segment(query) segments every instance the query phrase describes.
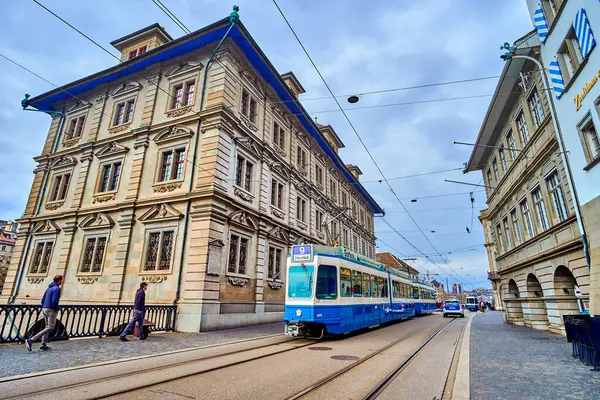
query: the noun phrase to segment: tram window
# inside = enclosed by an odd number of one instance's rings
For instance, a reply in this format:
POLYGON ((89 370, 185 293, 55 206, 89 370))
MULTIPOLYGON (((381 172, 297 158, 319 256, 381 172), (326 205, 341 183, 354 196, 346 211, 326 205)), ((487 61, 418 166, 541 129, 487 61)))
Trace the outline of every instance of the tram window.
POLYGON ((340 268, 340 295, 343 297, 351 297, 352 293, 351 286, 352 286, 352 282, 351 271, 348 269, 344 268, 340 268))
POLYGON ((403 296, 406 298, 410 298, 410 286, 408 284, 404 283, 403 284, 403 296))
POLYGON ((393 297, 396 298, 400 298, 400 282, 394 281, 392 282, 393 290, 393 297))
POLYGON ((290 266, 288 274, 288 298, 310 298, 312 295, 312 291, 314 271, 314 266, 290 266))
POLYGON ((369 274, 363 273, 363 297, 371 297, 372 286, 371 285, 371 277, 369 274))
POLYGON ((387 279, 383 279, 382 287, 382 291, 381 296, 383 298, 387 298, 388 296, 388 281, 387 279))
POLYGON ((353 271, 353 296, 356 297, 361 297, 362 295, 362 276, 361 272, 357 271, 353 271))
POLYGON ((413 293, 412 298, 417 299, 419 299, 419 288, 415 287, 413 289, 413 293))
POLYGON ((373 297, 379 297, 378 291, 377 278, 376 276, 371 276, 372 298, 373 297))
POLYGON ((335 266, 324 265, 320 265, 318 268, 316 294, 317 299, 337 299, 337 271, 335 266))

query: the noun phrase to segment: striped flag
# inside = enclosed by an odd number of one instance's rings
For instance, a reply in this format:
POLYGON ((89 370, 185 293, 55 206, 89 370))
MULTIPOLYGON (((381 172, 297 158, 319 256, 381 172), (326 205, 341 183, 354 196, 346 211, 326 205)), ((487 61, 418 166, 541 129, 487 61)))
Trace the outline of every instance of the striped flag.
POLYGON ((563 94, 565 87, 564 83, 558 62, 555 60, 549 63, 548 71, 551 82, 552 87, 554 91, 557 100, 563 94))
POLYGON ((591 30, 590 25, 588 20, 584 9, 582 7, 577 13, 573 25, 577 38, 581 51, 584 60, 589 54, 595 45, 596 43, 591 30))
POLYGON ((541 44, 544 44, 548 35, 548 27, 542 8, 541 3, 539 3, 537 8, 534 14, 534 24, 538 34, 539 38, 541 44))

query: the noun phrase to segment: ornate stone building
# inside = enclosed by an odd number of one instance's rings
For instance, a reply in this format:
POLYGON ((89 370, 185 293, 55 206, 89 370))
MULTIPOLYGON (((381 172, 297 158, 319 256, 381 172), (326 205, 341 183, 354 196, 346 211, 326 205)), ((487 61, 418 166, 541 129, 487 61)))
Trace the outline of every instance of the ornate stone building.
POLYGON ((28 100, 28 106, 53 113, 47 139, 34 172, 35 177, 23 217, 19 221, 22 226, 1 300, 37 303, 54 274, 65 274, 62 303, 130 304, 141 280, 151 283, 146 295, 148 304, 178 304, 177 330, 193 332, 282 320, 283 314, 286 257, 291 244, 307 242, 326 244, 335 241, 368 256, 375 257, 373 215, 383 211, 360 184, 358 167, 344 165, 337 151, 343 144, 331 126, 316 125, 296 99, 304 90, 292 72, 280 76, 239 20, 235 22, 221 46, 216 46, 230 27, 230 19, 225 19, 174 41, 157 23, 111 43, 123 54, 121 64, 28 100))
POLYGON ((488 258, 489 269, 488 274, 488 278, 491 282, 494 295, 494 299, 495 309, 500 311, 504 310, 503 305, 502 292, 500 291, 501 279, 497 269, 496 258, 498 256, 494 239, 494 231, 490 228, 494 225, 489 220, 489 209, 488 208, 481 210, 480 215, 478 218, 483 228, 486 251, 488 258))
MULTIPOLYGON (((490 277, 496 288, 496 297, 502 299, 509 323, 560 333, 564 332, 562 314, 579 311, 575 288, 579 287, 585 299, 589 297, 589 270, 586 264, 581 237, 576 220, 571 190, 566 183, 566 171, 562 161, 546 95, 543 90, 542 77, 533 62, 514 58, 506 63, 465 171, 482 171, 486 188, 488 209, 483 211, 480 219, 489 235, 486 239, 489 257, 494 258, 490 263, 490 277)), ((516 53, 539 58, 539 42, 536 33, 532 32, 515 42, 516 53)))

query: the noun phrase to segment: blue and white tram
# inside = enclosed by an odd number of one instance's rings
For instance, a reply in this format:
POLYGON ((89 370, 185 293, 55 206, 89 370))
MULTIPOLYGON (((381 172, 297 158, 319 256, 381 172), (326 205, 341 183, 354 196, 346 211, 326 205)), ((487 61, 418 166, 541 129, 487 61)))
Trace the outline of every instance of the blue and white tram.
POLYGON ((422 282, 413 282, 413 297, 415 304, 415 311, 416 315, 425 315, 433 313, 436 309, 435 294, 434 288, 422 282))
POLYGON ((380 263, 340 247, 331 247, 316 245, 293 246, 287 262, 287 280, 285 310, 286 334, 292 336, 306 336, 319 337, 325 334, 339 335, 393 321, 412 317, 415 313, 415 301, 411 299, 412 283, 410 279, 399 271, 389 270, 380 263))

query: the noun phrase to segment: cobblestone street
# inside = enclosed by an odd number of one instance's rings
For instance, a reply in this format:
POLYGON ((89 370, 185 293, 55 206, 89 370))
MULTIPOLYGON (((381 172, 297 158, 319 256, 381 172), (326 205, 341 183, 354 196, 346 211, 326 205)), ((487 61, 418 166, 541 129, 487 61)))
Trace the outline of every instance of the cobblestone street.
POLYGON ((479 400, 501 399, 600 399, 600 372, 592 372, 590 368, 571 356, 571 344, 567 342, 565 337, 504 323, 502 312, 488 312, 474 316, 471 329, 470 353, 471 363, 471 398, 479 400))
POLYGON ((275 323, 234 329, 197 333, 151 333, 146 341, 140 341, 129 336, 130 342, 126 343, 120 342, 117 337, 106 337, 102 339, 87 339, 50 342, 51 350, 45 352, 39 350, 39 343, 34 343, 33 353, 27 352, 24 345, 18 344, 0 345, 0 378, 5 377, 55 369, 73 367, 88 364, 148 355, 166 352, 229 342, 276 334, 283 334, 284 327, 283 323, 275 323))

